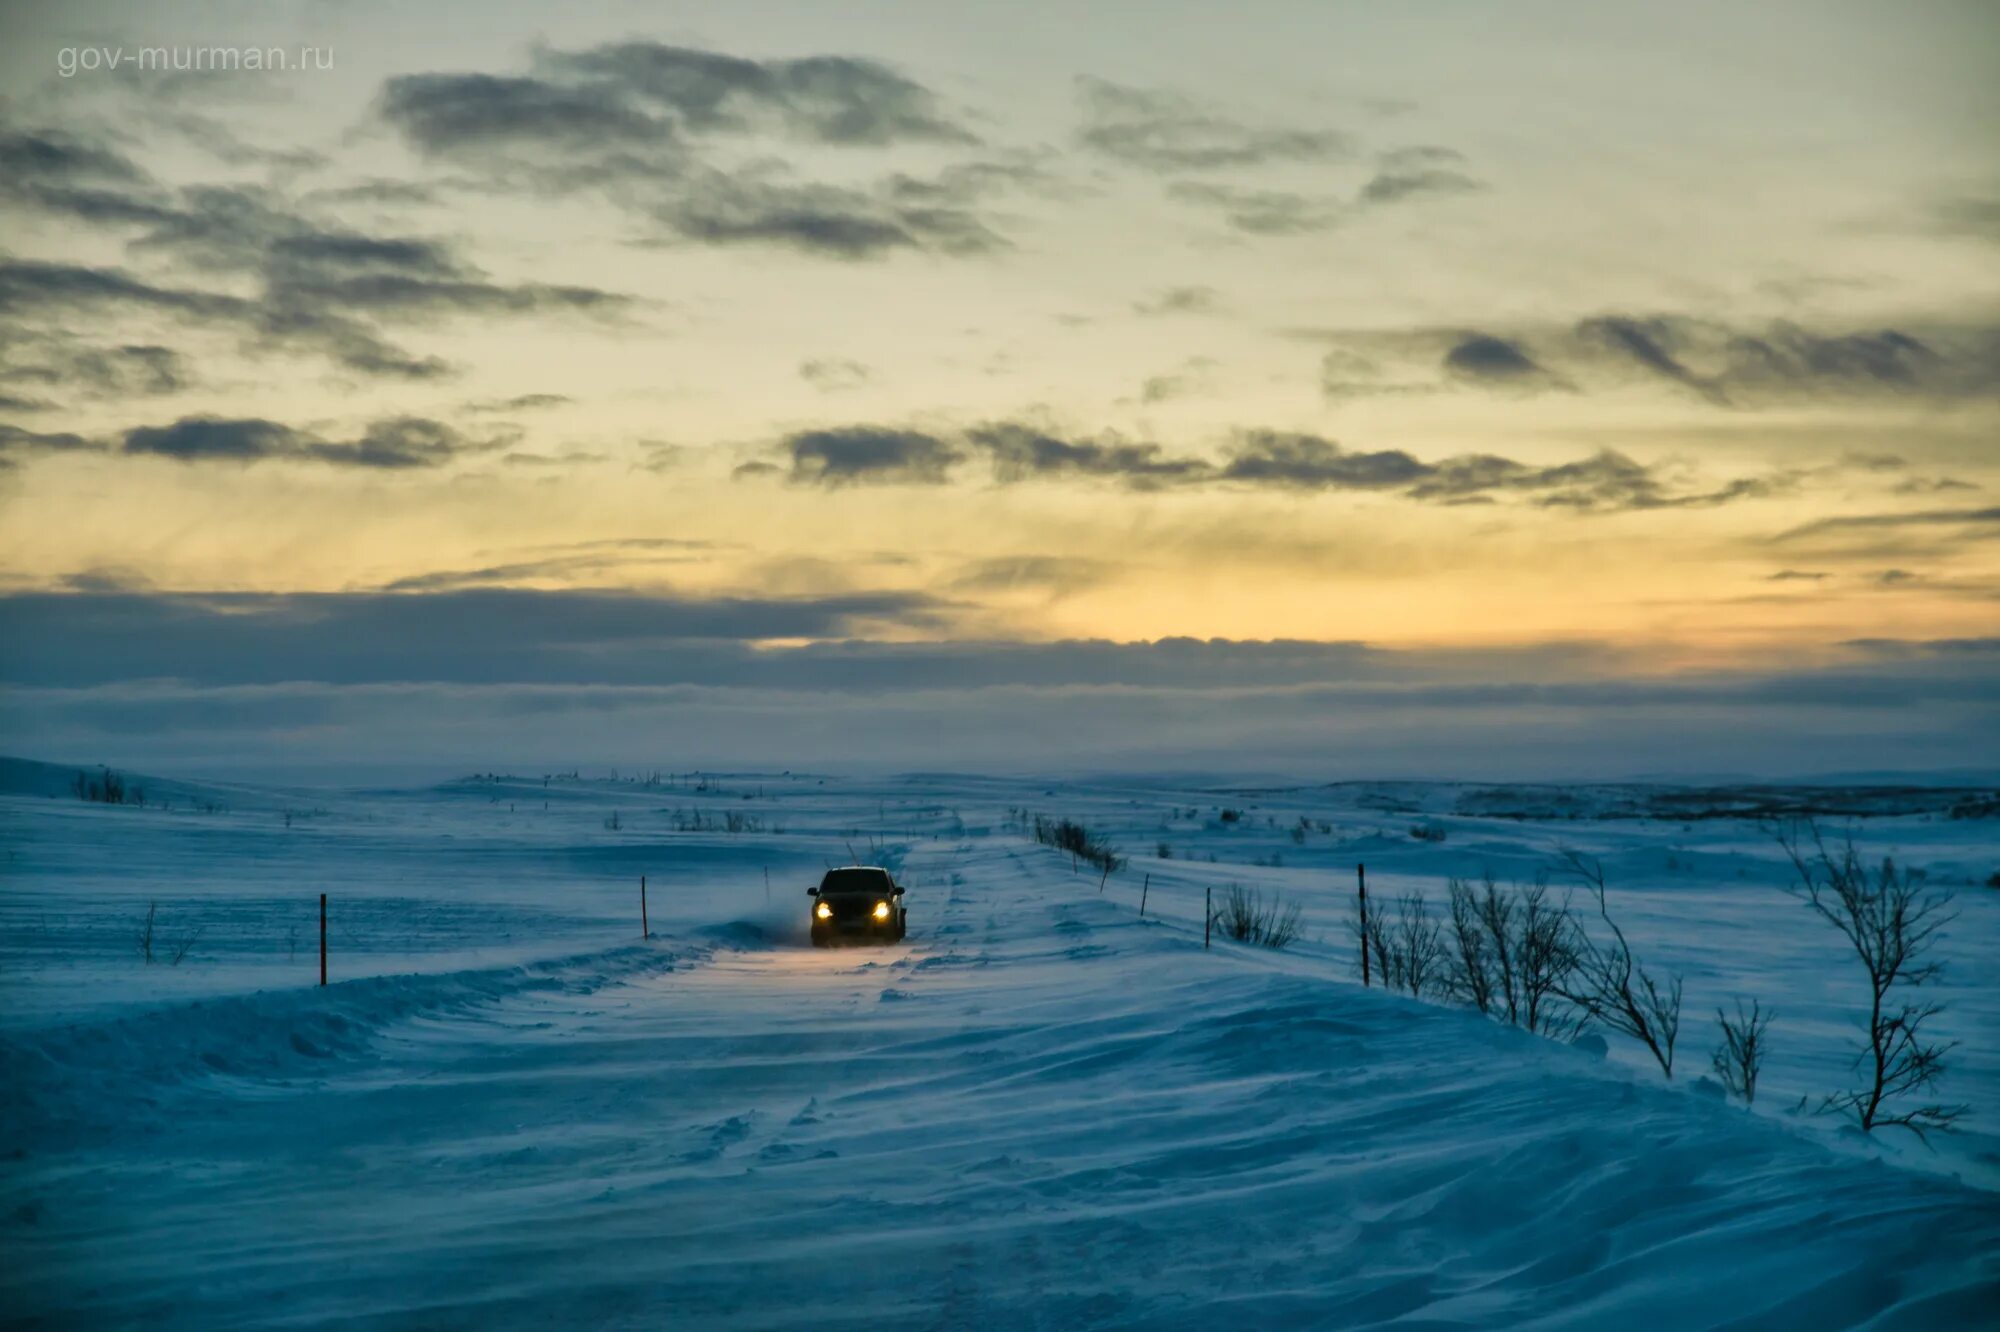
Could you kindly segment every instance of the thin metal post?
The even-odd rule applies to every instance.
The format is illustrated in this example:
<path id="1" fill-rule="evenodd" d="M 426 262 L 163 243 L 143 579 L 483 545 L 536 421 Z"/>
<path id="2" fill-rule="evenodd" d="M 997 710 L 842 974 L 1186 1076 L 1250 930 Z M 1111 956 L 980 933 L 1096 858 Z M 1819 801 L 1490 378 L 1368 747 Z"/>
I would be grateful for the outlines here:
<path id="1" fill-rule="evenodd" d="M 1367 907 L 1367 894 L 1365 878 L 1365 865 L 1357 863 L 1357 868 L 1360 921 L 1360 941 L 1362 972 L 1365 989 L 1370 985 L 1370 970 L 1368 940 Z"/>

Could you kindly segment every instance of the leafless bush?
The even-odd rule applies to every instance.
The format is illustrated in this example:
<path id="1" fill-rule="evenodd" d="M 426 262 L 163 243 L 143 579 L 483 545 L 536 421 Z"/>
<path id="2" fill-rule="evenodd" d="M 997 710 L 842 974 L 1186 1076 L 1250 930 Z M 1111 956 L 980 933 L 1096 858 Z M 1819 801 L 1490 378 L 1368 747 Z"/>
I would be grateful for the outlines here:
<path id="1" fill-rule="evenodd" d="M 1753 1103 L 1758 1079 L 1766 1049 L 1766 1032 L 1771 1018 L 1755 1000 L 1747 1014 L 1737 999 L 1734 1017 L 1718 1008 L 1717 1017 L 1723 1040 L 1711 1053 L 1711 1065 L 1726 1089 L 1744 1100 L 1746 1104 Z"/>
<path id="2" fill-rule="evenodd" d="M 1565 990 L 1578 964 L 1578 933 L 1567 899 L 1553 900 L 1545 882 L 1502 891 L 1489 873 L 1479 887 L 1460 879 L 1449 880 L 1449 920 L 1442 930 L 1438 992 L 1513 1025 L 1545 1035 L 1567 1038 L 1581 1029 L 1588 1016 L 1563 1003 Z"/>
<path id="3" fill-rule="evenodd" d="M 1443 927 L 1431 918 L 1425 898 L 1421 892 L 1400 896 L 1394 918 L 1379 909 L 1367 917 L 1363 941 L 1386 988 L 1405 990 L 1414 997 L 1445 993 L 1445 979 L 1439 971 L 1446 958 L 1446 941 Z"/>
<path id="4" fill-rule="evenodd" d="M 153 961 L 153 948 L 156 932 L 157 902 L 149 902 L 149 906 L 137 936 L 137 947 L 146 965 L 151 965 Z"/>
<path id="5" fill-rule="evenodd" d="M 1301 908 L 1297 903 L 1287 904 L 1276 895 L 1267 904 L 1260 892 L 1232 884 L 1214 913 L 1213 924 L 1226 936 L 1235 940 L 1280 950 L 1298 938 L 1302 931 Z"/>
<path id="6" fill-rule="evenodd" d="M 1051 819 L 1038 814 L 1032 822 L 1036 842 L 1071 854 L 1073 869 L 1078 862 L 1087 863 L 1100 870 L 1103 876 L 1122 868 L 1126 862 L 1113 846 L 1101 840 L 1081 824 L 1069 819 Z"/>
<path id="7" fill-rule="evenodd" d="M 1933 1130 L 1948 1131 L 1969 1107 L 1919 1099 L 1931 1092 L 1946 1070 L 1945 1057 L 1956 1043 L 1931 1039 L 1924 1027 L 1944 1009 L 1909 994 L 1939 977 L 1941 964 L 1927 960 L 1938 933 L 1953 919 L 1948 891 L 1928 889 L 1921 873 L 1902 871 L 1888 858 L 1872 876 L 1849 841 L 1831 850 L 1811 822 L 1777 835 L 1799 878 L 1789 890 L 1846 937 L 1868 975 L 1870 1000 L 1866 1047 L 1856 1056 L 1855 1067 L 1866 1074 L 1865 1086 L 1828 1095 L 1820 1111 L 1852 1114 L 1864 1132 L 1887 1126 L 1907 1128 L 1923 1140 Z"/>
<path id="8" fill-rule="evenodd" d="M 1409 830 L 1409 835 L 1416 840 L 1436 844 L 1446 842 L 1449 831 L 1442 826 L 1434 823 L 1413 825 Z"/>
<path id="9" fill-rule="evenodd" d="M 141 805 L 145 803 L 143 789 L 128 786 L 120 773 L 106 767 L 100 768 L 96 777 L 81 769 L 73 776 L 72 791 L 78 798 L 87 802 L 117 805 L 130 804 Z"/>
<path id="10" fill-rule="evenodd" d="M 199 926 L 181 937 L 171 945 L 169 952 L 169 965 L 176 967 L 181 964 L 203 932 L 203 928 Z"/>
<path id="11" fill-rule="evenodd" d="M 1579 928 L 1576 932 L 1576 960 L 1573 973 L 1563 990 L 1564 997 L 1595 1021 L 1642 1043 L 1671 1080 L 1682 1002 L 1682 977 L 1674 973 L 1661 982 L 1637 962 L 1622 930 L 1608 912 L 1605 880 L 1600 862 L 1573 850 L 1564 850 L 1559 857 L 1560 867 L 1583 883 L 1596 897 L 1601 919 L 1610 932 L 1610 942 L 1600 944 Z"/>

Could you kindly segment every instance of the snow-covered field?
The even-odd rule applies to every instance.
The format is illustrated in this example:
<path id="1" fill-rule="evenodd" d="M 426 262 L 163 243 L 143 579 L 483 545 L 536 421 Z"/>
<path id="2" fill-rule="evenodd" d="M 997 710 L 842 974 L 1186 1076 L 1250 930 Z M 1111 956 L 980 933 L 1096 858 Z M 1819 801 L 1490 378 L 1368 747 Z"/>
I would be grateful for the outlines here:
<path id="1" fill-rule="evenodd" d="M 1253 791 L 1160 782 L 1054 783 L 944 776 L 873 780 L 797 775 L 475 779 L 423 791 L 293 791 L 147 780 L 147 808 L 94 806 L 64 794 L 70 772 L 10 761 L 0 773 L 0 1321 L 22 1326 L 799 1327 L 2000 1327 L 2000 964 L 2000 820 L 1949 817 L 1957 798 L 1853 793 L 1822 824 L 1955 890 L 1959 915 L 1942 941 L 1941 1035 L 1958 1041 L 1944 1093 L 1972 1110 L 1949 1137 L 1867 1137 L 1794 1107 L 1846 1084 L 1867 990 L 1838 936 L 1781 889 L 1789 871 L 1759 823 L 1662 791 L 1368 784 Z M 1674 1082 L 1614 1035 L 1608 1058 L 1358 983 L 1349 931 L 1358 861 L 1378 903 L 1461 874 L 1529 882 L 1566 846 L 1602 858 L 1614 907 L 1643 960 L 1685 973 L 1688 1013 Z M 817 951 L 805 946 L 806 886 L 851 858 L 890 865 L 910 888 L 911 938 L 895 947 Z M 1704 1079 L 1715 1010 L 1742 995 L 1778 1010 L 1756 1109 L 1723 1101 Z M 1203 890 L 1233 883 L 1302 903 L 1306 937 L 1283 953 L 1202 939 Z M 1018 810 L 1080 819 L 1131 857 L 1105 884 L 1023 833 Z M 329 895 L 331 987 L 316 987 L 319 893 Z M 1767 812 L 1801 796 L 1764 792 L 1732 812 Z M 152 906 L 154 963 L 134 941 Z M 642 874 L 654 938 L 638 937 Z"/>

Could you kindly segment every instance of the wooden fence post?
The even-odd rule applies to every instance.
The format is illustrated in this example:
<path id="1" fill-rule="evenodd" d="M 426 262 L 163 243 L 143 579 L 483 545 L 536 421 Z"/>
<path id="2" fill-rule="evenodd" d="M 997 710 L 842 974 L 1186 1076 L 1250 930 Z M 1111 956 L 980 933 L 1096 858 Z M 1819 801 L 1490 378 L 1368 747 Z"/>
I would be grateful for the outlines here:
<path id="1" fill-rule="evenodd" d="M 323 891 L 319 897 L 319 908 L 320 912 L 319 927 L 320 984 L 323 988 L 327 983 L 327 896 Z"/>
<path id="2" fill-rule="evenodd" d="M 1212 887 L 1205 888 L 1204 950 L 1208 949 L 1210 945 L 1210 930 L 1212 923 Z"/>
<path id="3" fill-rule="evenodd" d="M 1147 895 L 1149 891 L 1150 879 L 1150 873 L 1147 873 L 1142 887 L 1142 899 L 1139 912 L 1140 917 L 1143 918 L 1146 910 Z"/>
<path id="4" fill-rule="evenodd" d="M 642 938 L 650 938 L 650 933 L 647 912 L 646 885 L 646 877 L 642 874 L 641 879 L 642 929 Z"/>
<path id="5" fill-rule="evenodd" d="M 1367 914 L 1367 895 L 1365 877 L 1365 865 L 1357 863 L 1357 868 L 1360 921 L 1360 942 L 1362 970 L 1365 989 L 1370 983 Z"/>

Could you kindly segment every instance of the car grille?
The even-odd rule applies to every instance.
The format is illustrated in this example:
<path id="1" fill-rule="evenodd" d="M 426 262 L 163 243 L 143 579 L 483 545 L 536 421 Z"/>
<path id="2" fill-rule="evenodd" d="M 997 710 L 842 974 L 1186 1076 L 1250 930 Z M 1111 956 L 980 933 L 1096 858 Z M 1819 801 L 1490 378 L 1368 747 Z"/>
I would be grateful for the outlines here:
<path id="1" fill-rule="evenodd" d="M 864 923 L 869 920 L 876 899 L 853 897 L 831 897 L 826 899 L 832 908 L 834 921 L 841 924 Z"/>

